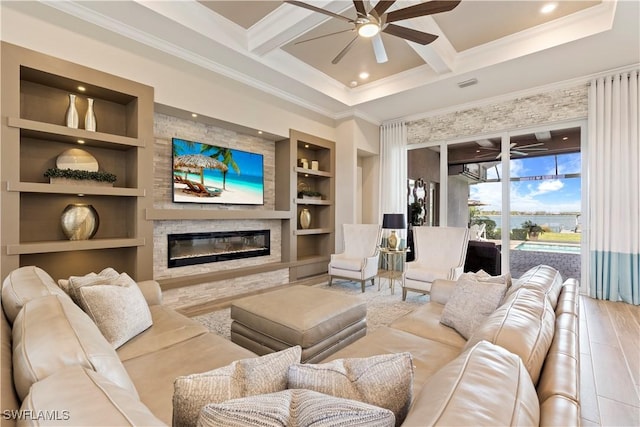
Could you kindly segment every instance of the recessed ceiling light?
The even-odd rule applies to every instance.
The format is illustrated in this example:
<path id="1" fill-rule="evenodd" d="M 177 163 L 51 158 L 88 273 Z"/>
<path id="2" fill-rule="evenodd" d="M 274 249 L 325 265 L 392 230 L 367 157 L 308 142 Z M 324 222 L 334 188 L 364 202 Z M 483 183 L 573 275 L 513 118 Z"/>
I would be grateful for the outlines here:
<path id="1" fill-rule="evenodd" d="M 553 3 L 548 3 L 543 6 L 540 10 L 540 13 L 547 14 L 551 13 L 552 12 L 556 9 L 558 5 L 556 2 L 551 2 Z"/>
<path id="2" fill-rule="evenodd" d="M 569 139 L 570 138 L 566 136 L 561 139 L 564 141 L 565 141 Z"/>
<path id="3" fill-rule="evenodd" d="M 84 140 L 80 139 L 76 141 L 78 142 L 76 143 L 80 144 L 84 144 L 85 142 Z"/>
<path id="4" fill-rule="evenodd" d="M 82 92 L 86 91 L 86 88 L 83 86 L 78 86 L 77 89 Z"/>
<path id="5" fill-rule="evenodd" d="M 260 130 L 258 132 L 258 134 L 262 135 L 260 134 L 264 133 Z"/>
<path id="6" fill-rule="evenodd" d="M 355 81 L 351 81 L 349 85 L 352 87 L 356 87 L 358 84 L 358 82 L 354 80 Z"/>
<path id="7" fill-rule="evenodd" d="M 364 71 L 360 73 L 359 76 L 360 79 L 365 80 L 369 78 L 369 73 Z"/>
<path id="8" fill-rule="evenodd" d="M 304 146 L 305 148 L 309 148 L 309 144 L 305 144 Z"/>
<path id="9" fill-rule="evenodd" d="M 194 118 L 198 117 L 199 116 L 195 113 L 193 113 L 190 115 Z"/>

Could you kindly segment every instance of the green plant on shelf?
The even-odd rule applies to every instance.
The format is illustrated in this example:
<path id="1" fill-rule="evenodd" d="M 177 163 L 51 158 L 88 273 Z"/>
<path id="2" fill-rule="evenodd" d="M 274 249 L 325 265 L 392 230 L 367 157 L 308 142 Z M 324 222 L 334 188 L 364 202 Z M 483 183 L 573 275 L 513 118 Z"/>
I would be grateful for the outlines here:
<path id="1" fill-rule="evenodd" d="M 320 192 L 308 190 L 303 190 L 298 192 L 298 198 L 311 198 L 320 199 L 322 198 L 322 194 Z"/>
<path id="2" fill-rule="evenodd" d="M 44 172 L 44 177 L 51 178 L 63 178 L 77 180 L 88 180 L 102 182 L 114 183 L 117 179 L 116 175 L 102 171 L 93 171 L 79 170 L 67 169 L 51 168 Z"/>

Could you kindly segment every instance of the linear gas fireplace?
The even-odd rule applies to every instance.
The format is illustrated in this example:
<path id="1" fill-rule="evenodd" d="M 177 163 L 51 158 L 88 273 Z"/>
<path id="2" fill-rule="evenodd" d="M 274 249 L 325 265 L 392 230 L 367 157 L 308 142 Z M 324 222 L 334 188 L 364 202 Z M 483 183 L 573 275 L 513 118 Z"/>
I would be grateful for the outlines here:
<path id="1" fill-rule="evenodd" d="M 219 232 L 168 234 L 168 268 L 190 265 L 270 255 L 270 230 L 258 230 L 256 231 L 239 231 Z"/>

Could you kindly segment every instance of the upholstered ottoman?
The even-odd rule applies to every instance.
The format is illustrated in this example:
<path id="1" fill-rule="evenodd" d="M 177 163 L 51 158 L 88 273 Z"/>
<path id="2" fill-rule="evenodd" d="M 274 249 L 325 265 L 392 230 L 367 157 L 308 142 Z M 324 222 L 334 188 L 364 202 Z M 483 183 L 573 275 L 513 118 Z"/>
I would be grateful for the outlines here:
<path id="1" fill-rule="evenodd" d="M 231 307 L 231 340 L 236 343 L 260 355 L 278 351 L 297 345 L 302 346 L 302 362 L 317 362 L 358 339 L 366 335 L 366 303 L 361 301 L 356 297 L 345 295 L 337 292 L 301 285 L 297 285 L 262 294 L 243 298 L 234 302 Z"/>

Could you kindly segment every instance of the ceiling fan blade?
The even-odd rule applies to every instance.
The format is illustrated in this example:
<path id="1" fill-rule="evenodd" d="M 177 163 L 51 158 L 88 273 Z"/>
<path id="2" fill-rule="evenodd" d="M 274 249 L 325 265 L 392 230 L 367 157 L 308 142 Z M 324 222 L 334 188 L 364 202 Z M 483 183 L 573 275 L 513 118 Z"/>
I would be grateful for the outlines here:
<path id="1" fill-rule="evenodd" d="M 335 32 L 326 34 L 296 42 L 293 44 L 299 44 L 319 39 L 330 36 L 347 32 L 351 32 L 355 31 L 355 28 L 351 28 L 353 29 L 348 29 Z"/>
<path id="2" fill-rule="evenodd" d="M 388 60 L 387 54 L 383 43 L 382 38 L 380 33 L 372 38 L 372 42 L 373 48 L 377 63 L 386 63 Z"/>
<path id="3" fill-rule="evenodd" d="M 387 11 L 389 7 L 390 7 L 396 2 L 394 1 L 382 1 L 382 0 L 377 3 L 372 12 L 376 12 L 374 13 L 379 17 Z"/>
<path id="4" fill-rule="evenodd" d="M 439 36 L 431 34 L 408 28 L 400 26 L 393 24 L 388 24 L 382 31 L 389 34 L 411 41 L 418 43 L 422 45 L 426 45 L 432 42 L 438 38 Z"/>
<path id="5" fill-rule="evenodd" d="M 353 0 L 354 5 L 358 16 L 362 16 L 365 17 L 367 16 L 367 12 L 363 0 Z"/>
<path id="6" fill-rule="evenodd" d="M 354 45 L 358 38 L 357 34 L 348 45 L 347 44 L 343 50 L 332 60 L 332 64 L 337 64 L 346 54 L 352 47 Z"/>
<path id="7" fill-rule="evenodd" d="M 397 10 L 387 13 L 387 22 L 391 22 L 423 16 L 449 11 L 455 8 L 462 0 L 455 0 L 453 1 L 432 1 L 425 3 L 423 3 Z"/>
<path id="8" fill-rule="evenodd" d="M 526 151 L 525 150 L 529 152 L 537 152 L 548 151 L 548 148 L 526 148 L 518 147 L 519 151 L 520 150 Z"/>
<path id="9" fill-rule="evenodd" d="M 510 154 L 515 154 L 525 156 L 527 155 L 527 153 L 520 151 L 515 150 L 511 150 Z"/>
<path id="10" fill-rule="evenodd" d="M 517 147 L 519 149 L 533 147 L 537 147 L 545 144 L 541 142 L 539 143 L 534 143 L 526 145 L 522 145 Z"/>
<path id="11" fill-rule="evenodd" d="M 319 8 L 315 6 L 298 1 L 288 0 L 284 0 L 284 2 L 316 12 L 324 14 L 332 17 L 337 18 L 350 23 L 355 23 L 352 19 L 335 13 L 324 9 Z"/>

